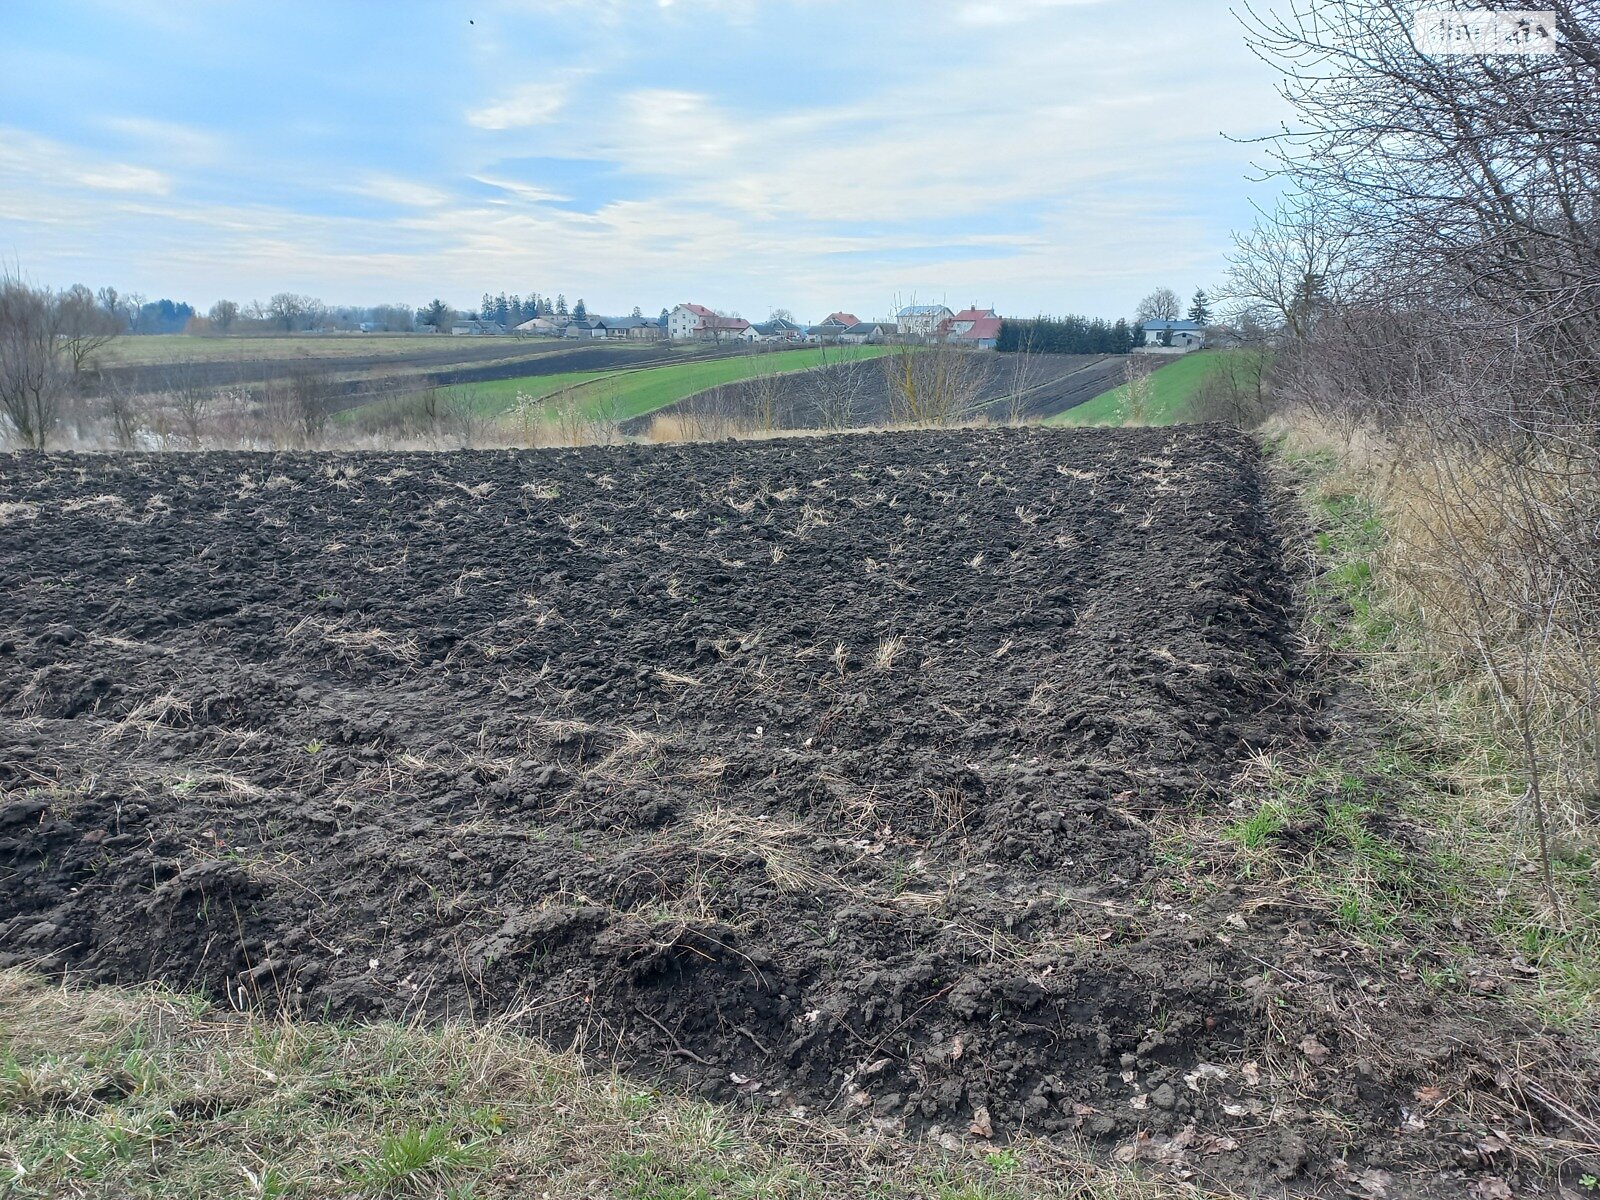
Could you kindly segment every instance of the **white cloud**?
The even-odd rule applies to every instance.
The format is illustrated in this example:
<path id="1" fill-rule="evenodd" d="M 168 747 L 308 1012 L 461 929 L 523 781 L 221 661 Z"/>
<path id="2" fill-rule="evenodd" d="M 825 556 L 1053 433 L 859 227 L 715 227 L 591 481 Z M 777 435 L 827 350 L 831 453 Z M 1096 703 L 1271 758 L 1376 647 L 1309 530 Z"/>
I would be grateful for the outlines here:
<path id="1" fill-rule="evenodd" d="M 504 191 L 519 200 L 529 203 L 566 202 L 571 198 L 564 194 L 532 184 L 483 175 L 475 175 L 471 177 L 477 182 Z"/>
<path id="2" fill-rule="evenodd" d="M 480 129 L 498 131 L 542 125 L 552 122 L 566 106 L 571 86 L 562 79 L 521 85 L 494 102 L 467 112 L 466 117 L 469 124 Z"/>
<path id="3" fill-rule="evenodd" d="M 351 192 L 403 207 L 416 208 L 434 208 L 450 203 L 451 197 L 448 192 L 423 184 L 391 175 L 378 173 L 370 175 L 362 182 L 348 187 Z"/>
<path id="4" fill-rule="evenodd" d="M 212 133 L 189 125 L 142 116 L 109 116 L 101 122 L 103 127 L 137 146 L 140 152 L 166 161 L 190 164 L 207 164 L 221 156 L 224 140 Z"/>
<path id="5" fill-rule="evenodd" d="M 0 129 L 0 189 L 33 179 L 72 183 L 91 190 L 166 195 L 171 191 L 171 180 L 162 172 L 148 167 L 97 158 L 56 141 L 14 129 Z"/>

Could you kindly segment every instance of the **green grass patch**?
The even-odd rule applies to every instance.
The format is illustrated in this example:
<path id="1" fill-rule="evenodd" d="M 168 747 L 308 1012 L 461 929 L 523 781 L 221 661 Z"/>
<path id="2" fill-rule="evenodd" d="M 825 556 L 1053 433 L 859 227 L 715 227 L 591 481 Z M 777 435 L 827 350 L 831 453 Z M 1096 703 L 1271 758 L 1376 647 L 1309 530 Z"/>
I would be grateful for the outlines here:
<path id="1" fill-rule="evenodd" d="M 1077 427 L 1135 424 L 1163 426 L 1187 420 L 1191 403 L 1207 382 L 1234 364 L 1237 356 L 1259 352 L 1239 349 L 1193 351 L 1155 370 L 1149 377 L 1149 395 L 1138 421 L 1130 419 L 1128 384 L 1121 385 L 1082 404 L 1046 419 L 1045 424 Z"/>
<path id="2" fill-rule="evenodd" d="M 538 397 L 550 397 L 571 387 L 570 397 L 587 417 L 620 421 L 647 414 L 708 389 L 765 375 L 798 371 L 819 365 L 880 356 L 887 350 L 877 345 L 798 349 L 713 358 L 612 372 L 582 372 L 558 386 L 549 386 L 555 376 L 535 376 L 468 386 L 504 411 L 511 409 L 519 392 Z"/>
<path id="3" fill-rule="evenodd" d="M 0 972 L 0 1194 L 30 1200 L 68 1196 L 106 1200 L 200 1200 L 212 1197 L 448 1197 L 493 1200 L 601 1195 L 642 1200 L 1173 1200 L 1201 1195 L 1183 1183 L 1139 1179 L 1120 1168 L 1095 1166 L 1066 1147 L 1025 1137 L 994 1154 L 981 1143 L 950 1153 L 931 1143 L 851 1133 L 816 1115 L 752 1114 L 664 1092 L 554 1051 L 501 1025 L 340 1025 L 242 1016 L 158 987 L 68 989 L 11 968 Z"/>

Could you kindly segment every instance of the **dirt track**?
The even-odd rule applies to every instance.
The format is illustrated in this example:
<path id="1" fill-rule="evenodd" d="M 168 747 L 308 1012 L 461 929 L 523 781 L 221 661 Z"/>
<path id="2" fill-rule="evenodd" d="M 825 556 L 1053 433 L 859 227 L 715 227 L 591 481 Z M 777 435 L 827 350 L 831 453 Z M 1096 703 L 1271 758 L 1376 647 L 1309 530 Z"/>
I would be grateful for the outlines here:
<path id="1" fill-rule="evenodd" d="M 521 1011 L 527 1024 L 724 1098 L 812 1106 L 910 1130 L 1077 1133 L 1107 1145 L 1157 1146 L 1207 1175 L 1343 1187 L 1352 1164 L 1459 1163 L 1449 1140 L 1419 1149 L 1398 1130 L 1415 1079 L 1400 1067 L 1324 1079 L 1314 1101 L 1272 1066 L 1277 1022 L 1261 970 L 1299 936 L 1269 911 L 1245 933 L 1211 936 L 1227 910 L 1157 911 L 1147 899 L 1161 872 L 1148 826 L 1167 811 L 1214 801 L 1242 756 L 1299 728 L 1288 579 L 1251 442 L 1194 426 L 1164 431 L 921 433 L 675 447 L 436 455 L 12 456 L 0 464 L 0 828 L 0 960 L 118 980 L 160 978 L 246 1006 L 346 1017 Z M 1340 1049 L 1339 1019 L 1295 1013 L 1294 1031 Z"/>

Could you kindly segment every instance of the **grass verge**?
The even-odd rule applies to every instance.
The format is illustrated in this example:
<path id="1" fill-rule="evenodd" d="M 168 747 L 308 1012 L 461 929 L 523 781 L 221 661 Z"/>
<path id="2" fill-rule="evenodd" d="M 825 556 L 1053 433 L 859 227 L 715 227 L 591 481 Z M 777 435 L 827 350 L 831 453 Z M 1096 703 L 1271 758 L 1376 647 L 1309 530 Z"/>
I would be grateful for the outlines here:
<path id="1" fill-rule="evenodd" d="M 1423 614 L 1410 611 L 1389 578 L 1389 519 L 1374 479 L 1323 448 L 1308 450 L 1279 438 L 1268 446 L 1297 489 L 1312 532 L 1303 607 L 1308 651 L 1335 690 L 1324 704 L 1331 737 L 1316 750 L 1258 754 L 1236 784 L 1225 816 L 1195 815 L 1166 830 L 1161 853 L 1186 887 L 1202 890 L 1222 877 L 1260 887 L 1259 901 L 1315 911 L 1350 936 L 1380 951 L 1401 972 L 1438 989 L 1505 994 L 1530 1008 L 1545 1025 L 1600 1038 L 1600 866 L 1590 850 L 1575 843 L 1562 846 L 1552 867 L 1562 901 L 1559 914 L 1546 900 L 1524 809 L 1526 794 L 1516 756 L 1485 697 L 1432 670 Z"/>
<path id="2" fill-rule="evenodd" d="M 523 1198 L 616 1197 L 632 1200 L 751 1198 L 918 1200 L 1193 1200 L 1206 1194 L 1181 1183 L 1140 1181 L 1121 1169 L 1095 1167 L 1057 1145 L 1022 1141 L 1002 1149 L 965 1137 L 951 1148 L 867 1133 L 850 1134 L 798 1111 L 760 1117 L 667 1094 L 542 1047 L 502 1024 L 432 1028 L 393 1024 L 347 1027 L 216 1012 L 200 999 L 152 987 L 79 990 L 49 985 L 19 970 L 0 970 L 0 1195 L 11 1197 L 384 1197 Z"/>

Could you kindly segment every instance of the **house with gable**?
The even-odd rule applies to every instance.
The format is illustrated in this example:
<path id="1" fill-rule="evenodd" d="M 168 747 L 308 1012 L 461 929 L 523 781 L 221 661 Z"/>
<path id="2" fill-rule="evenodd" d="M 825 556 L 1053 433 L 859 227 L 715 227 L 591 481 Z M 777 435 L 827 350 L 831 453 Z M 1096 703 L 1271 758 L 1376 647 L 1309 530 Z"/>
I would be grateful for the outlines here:
<path id="1" fill-rule="evenodd" d="M 1204 327 L 1197 322 L 1185 319 L 1175 320 L 1150 320 L 1143 323 L 1143 346 L 1147 347 L 1187 351 L 1202 348 L 1205 338 Z"/>
<path id="2" fill-rule="evenodd" d="M 903 336 L 929 338 L 940 336 L 941 327 L 955 316 L 945 305 L 912 305 L 902 308 L 896 315 L 897 332 Z"/>

